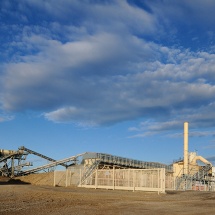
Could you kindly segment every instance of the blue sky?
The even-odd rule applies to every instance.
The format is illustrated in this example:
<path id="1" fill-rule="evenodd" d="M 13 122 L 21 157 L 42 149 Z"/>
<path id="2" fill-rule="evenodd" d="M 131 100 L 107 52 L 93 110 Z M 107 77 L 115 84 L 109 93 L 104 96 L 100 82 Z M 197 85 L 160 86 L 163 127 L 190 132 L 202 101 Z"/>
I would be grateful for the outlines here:
<path id="1" fill-rule="evenodd" d="M 1 0 L 0 7 L 0 148 L 7 149 L 16 149 L 22 145 L 56 159 L 60 159 L 87 151 L 107 153 L 147 161 L 156 161 L 170 164 L 173 160 L 183 156 L 183 121 L 189 121 L 189 149 L 213 161 L 215 154 L 215 110 L 215 24 L 215 1 L 211 0 L 135 0 L 63 0 L 59 1 L 51 0 Z"/>

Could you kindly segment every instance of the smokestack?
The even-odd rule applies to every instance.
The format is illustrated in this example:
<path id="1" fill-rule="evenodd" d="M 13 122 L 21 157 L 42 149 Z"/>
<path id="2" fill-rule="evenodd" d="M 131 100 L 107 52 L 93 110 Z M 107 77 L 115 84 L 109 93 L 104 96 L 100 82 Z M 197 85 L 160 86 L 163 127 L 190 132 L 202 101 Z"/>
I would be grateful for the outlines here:
<path id="1" fill-rule="evenodd" d="M 184 174 L 188 174 L 189 170 L 188 161 L 188 122 L 184 122 Z"/>

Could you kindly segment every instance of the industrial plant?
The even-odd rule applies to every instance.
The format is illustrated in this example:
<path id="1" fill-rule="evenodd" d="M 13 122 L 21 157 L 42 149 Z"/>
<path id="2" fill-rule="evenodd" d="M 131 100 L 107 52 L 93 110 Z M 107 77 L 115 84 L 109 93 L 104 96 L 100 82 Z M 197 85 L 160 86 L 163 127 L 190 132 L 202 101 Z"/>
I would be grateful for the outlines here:
<path id="1" fill-rule="evenodd" d="M 53 171 L 53 185 L 67 186 L 76 185 L 80 187 L 93 188 L 134 190 L 165 192 L 167 190 L 187 190 L 210 191 L 215 191 L 215 178 L 214 176 L 215 170 L 210 162 L 195 152 L 189 152 L 188 147 L 188 138 L 189 134 L 188 129 L 188 122 L 184 122 L 184 153 L 183 158 L 176 161 L 169 165 L 156 162 L 139 161 L 134 159 L 126 158 L 108 154 L 87 152 L 60 160 L 56 160 L 34 151 L 23 146 L 19 147 L 18 150 L 12 150 L 0 149 L 0 176 L 10 178 L 16 179 L 17 177 L 30 175 Z M 49 161 L 45 165 L 34 167 L 32 162 L 27 161 L 28 155 L 34 155 Z M 62 166 L 65 170 L 60 171 L 55 169 L 58 166 Z"/>

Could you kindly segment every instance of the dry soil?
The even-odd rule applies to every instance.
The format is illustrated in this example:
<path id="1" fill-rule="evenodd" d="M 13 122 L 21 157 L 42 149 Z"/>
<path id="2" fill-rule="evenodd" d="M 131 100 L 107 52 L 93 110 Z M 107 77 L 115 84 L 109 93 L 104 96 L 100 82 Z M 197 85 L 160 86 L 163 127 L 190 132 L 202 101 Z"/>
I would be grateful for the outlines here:
<path id="1" fill-rule="evenodd" d="M 189 191 L 191 192 L 167 192 L 166 194 L 162 194 L 145 192 L 119 191 L 81 188 L 73 187 L 56 187 L 44 185 L 19 184 L 3 183 L 0 186 L 0 215 L 38 215 L 45 215 L 49 214 L 58 215 L 93 215 L 103 214 L 112 215 L 129 215 L 135 214 L 139 215 L 148 214 L 152 215 L 157 214 L 161 215 L 164 214 L 169 214 L 173 215 L 178 214 L 196 215 L 209 214 L 215 214 L 215 192 Z"/>

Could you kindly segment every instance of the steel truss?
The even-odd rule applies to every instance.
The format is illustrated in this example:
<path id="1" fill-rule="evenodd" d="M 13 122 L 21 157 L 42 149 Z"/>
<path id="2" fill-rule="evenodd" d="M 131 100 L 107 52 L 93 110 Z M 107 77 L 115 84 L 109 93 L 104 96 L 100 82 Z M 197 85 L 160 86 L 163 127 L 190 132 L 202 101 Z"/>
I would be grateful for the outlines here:
<path id="1" fill-rule="evenodd" d="M 131 159 L 103 153 L 93 153 L 89 152 L 85 154 L 84 153 L 83 158 L 84 168 L 82 174 L 81 180 L 80 180 L 79 184 L 83 184 L 88 177 L 97 169 L 103 169 L 108 167 L 110 169 L 116 168 L 117 169 L 126 169 L 130 168 L 137 169 L 152 169 L 163 168 L 168 172 L 172 172 L 172 165 L 167 165 L 156 162 L 148 162 Z"/>
<path id="2" fill-rule="evenodd" d="M 212 166 L 210 165 L 205 165 L 207 166 L 202 166 L 200 170 L 194 174 L 193 175 L 189 174 L 186 175 L 184 174 L 179 177 L 176 178 L 176 190 L 210 190 L 210 186 L 213 185 L 214 187 L 215 180 L 214 182 L 214 178 L 212 178 L 211 172 Z"/>
<path id="3" fill-rule="evenodd" d="M 0 176 L 4 176 L 12 178 L 16 176 L 25 175 L 52 168 L 59 165 L 63 166 L 67 168 L 77 163 L 77 158 L 85 154 L 86 153 L 78 154 L 78 155 L 63 159 L 58 161 L 46 156 L 27 148 L 23 146 L 21 146 L 17 151 L 11 150 L 6 150 L 0 149 Z M 34 168 L 26 170 L 23 169 L 24 167 L 29 166 L 33 166 L 33 162 L 26 162 L 26 159 L 29 154 L 32 154 L 42 158 L 49 161 L 51 163 Z"/>

